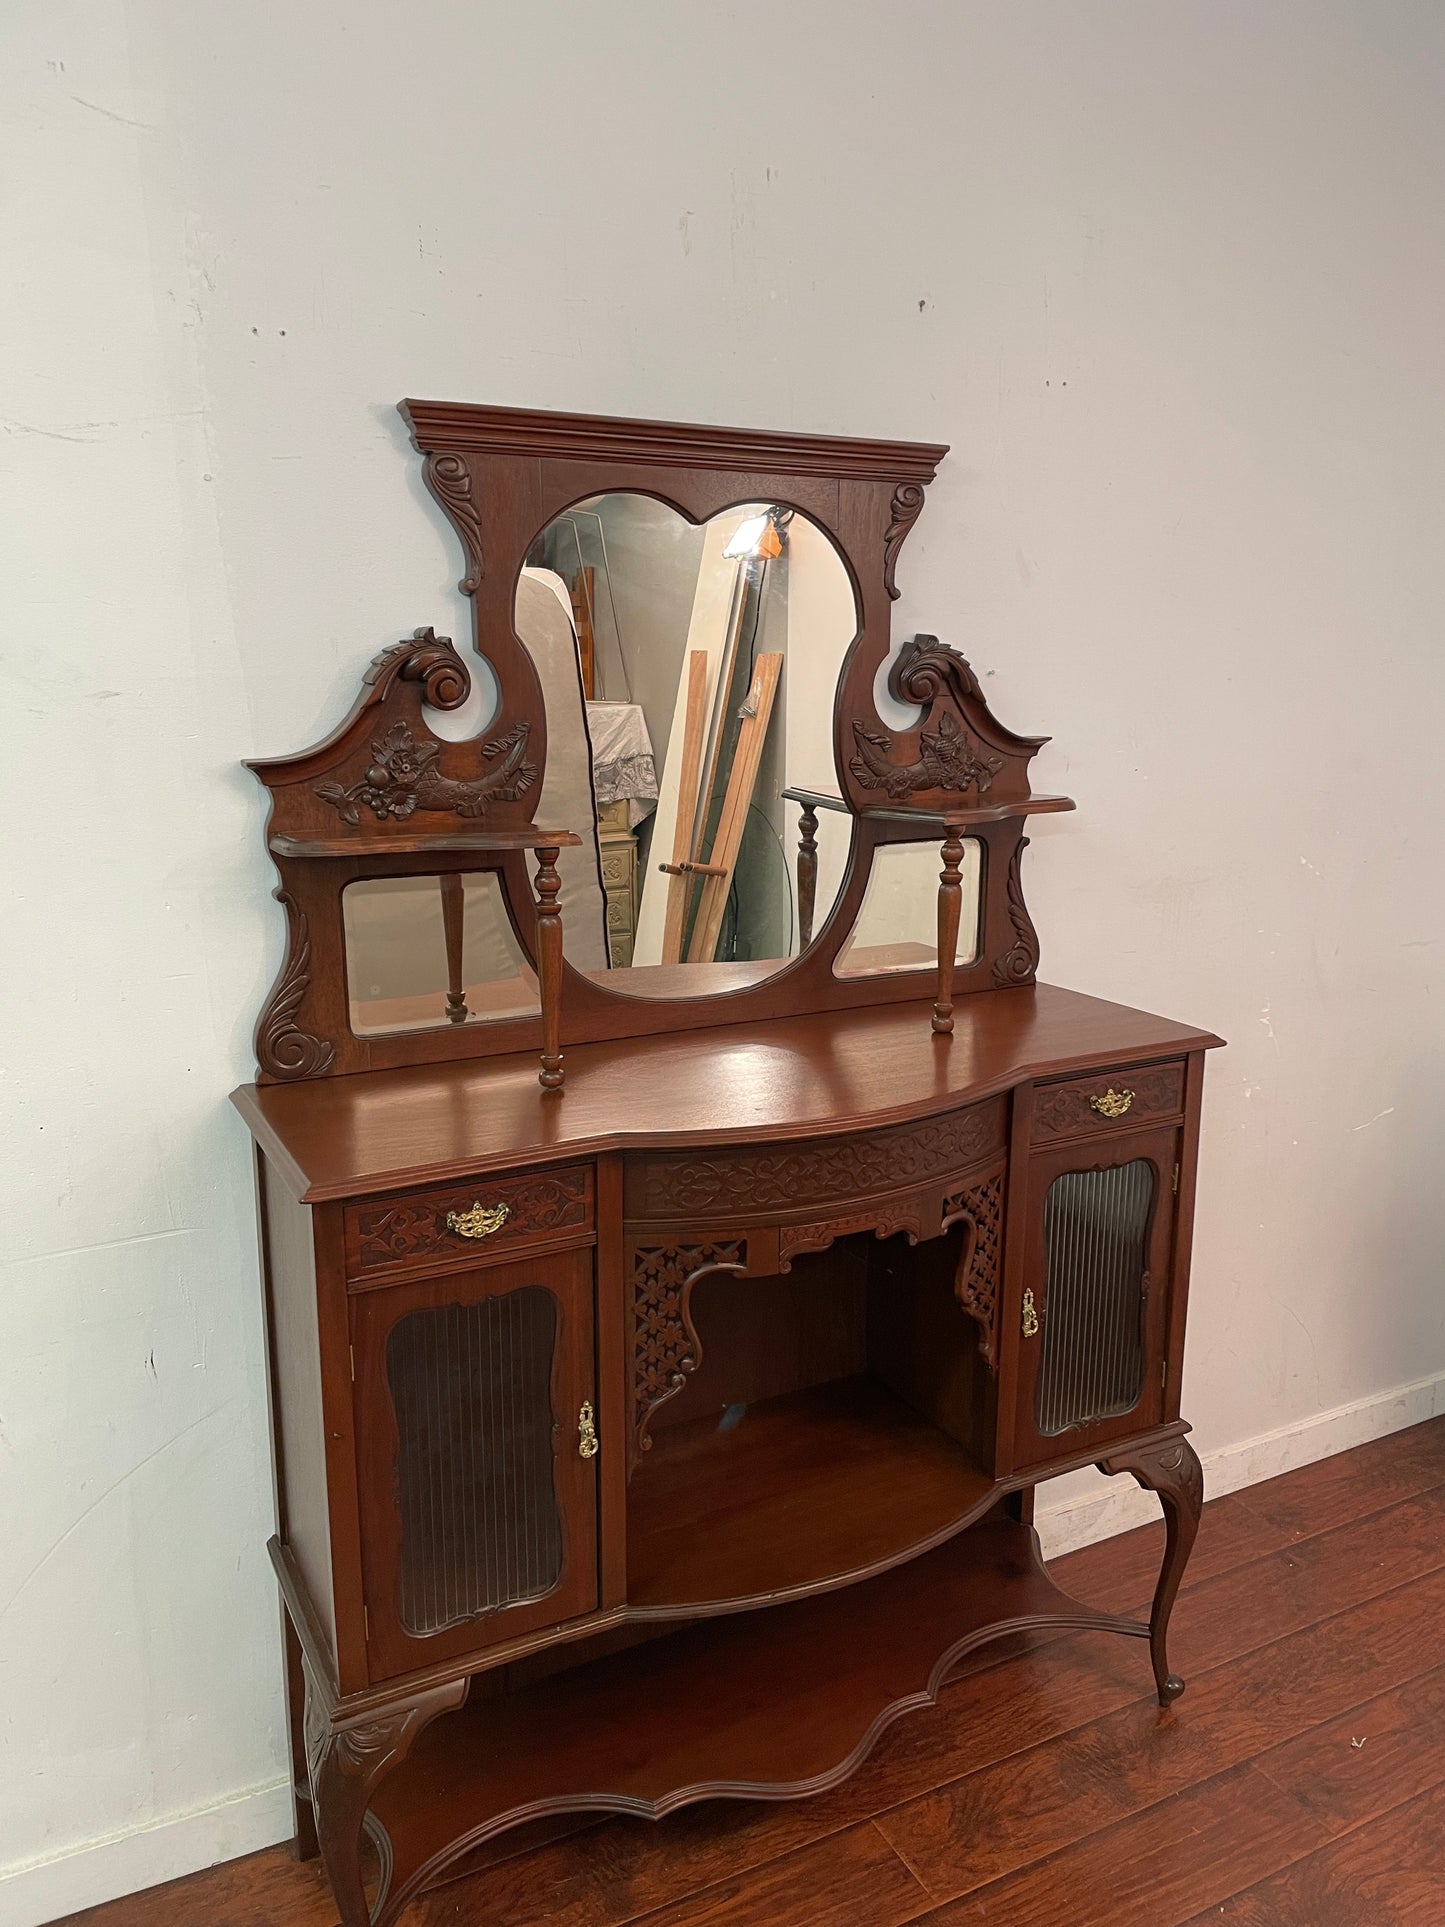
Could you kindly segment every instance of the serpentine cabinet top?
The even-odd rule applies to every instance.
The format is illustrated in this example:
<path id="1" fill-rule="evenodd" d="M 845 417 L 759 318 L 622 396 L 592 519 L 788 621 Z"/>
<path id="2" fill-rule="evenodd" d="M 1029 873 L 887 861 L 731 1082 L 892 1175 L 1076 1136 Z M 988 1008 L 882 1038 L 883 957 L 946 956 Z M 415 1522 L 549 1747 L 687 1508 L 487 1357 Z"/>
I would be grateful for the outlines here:
<path id="1" fill-rule="evenodd" d="M 572 1046 L 564 1092 L 541 1091 L 532 1052 L 297 1083 L 242 1086 L 232 1096 L 263 1150 L 299 1198 L 314 1204 L 379 1190 L 620 1149 L 817 1138 L 939 1115 L 1029 1080 L 1217 1047 L 1214 1034 L 1069 990 L 1038 984 L 962 1000 L 951 1040 L 933 1037 L 922 1005 L 908 1003 Z"/>

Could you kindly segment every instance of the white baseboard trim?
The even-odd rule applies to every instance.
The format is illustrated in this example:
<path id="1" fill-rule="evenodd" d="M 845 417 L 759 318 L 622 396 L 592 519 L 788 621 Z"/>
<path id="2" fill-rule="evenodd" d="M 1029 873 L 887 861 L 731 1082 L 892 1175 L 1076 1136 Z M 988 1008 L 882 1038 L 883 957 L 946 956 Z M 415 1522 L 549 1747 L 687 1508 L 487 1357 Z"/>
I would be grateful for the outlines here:
<path id="1" fill-rule="evenodd" d="M 44 1927 L 66 1915 L 264 1848 L 290 1836 L 292 1821 L 287 1781 L 280 1778 L 226 1799 L 0 1872 L 0 1920 L 8 1927 Z M 1207 1495 L 1217 1497 L 1445 1413 L 1445 1373 L 1316 1415 L 1245 1442 L 1203 1455 Z M 1049 1503 L 1043 1486 L 1036 1520 L 1046 1556 L 1051 1558 L 1158 1518 L 1158 1501 L 1126 1478 L 1093 1476 L 1097 1489 Z"/>
<path id="2" fill-rule="evenodd" d="M 7 1927 L 43 1927 L 74 1912 L 150 1888 L 216 1864 L 263 1849 L 291 1836 L 292 1822 L 289 1782 L 284 1778 L 251 1788 L 217 1803 L 165 1817 L 144 1826 L 81 1844 L 0 1872 L 0 1920 Z"/>
<path id="3" fill-rule="evenodd" d="M 1207 1499 L 1220 1496 L 1445 1414 L 1445 1374 L 1438 1374 L 1307 1418 L 1241 1443 L 1201 1454 Z M 1158 1500 L 1127 1478 L 1084 1473 L 1097 1489 L 1048 1502 L 1048 1486 L 1040 1487 L 1035 1520 L 1046 1558 L 1052 1558 L 1159 1518 Z"/>

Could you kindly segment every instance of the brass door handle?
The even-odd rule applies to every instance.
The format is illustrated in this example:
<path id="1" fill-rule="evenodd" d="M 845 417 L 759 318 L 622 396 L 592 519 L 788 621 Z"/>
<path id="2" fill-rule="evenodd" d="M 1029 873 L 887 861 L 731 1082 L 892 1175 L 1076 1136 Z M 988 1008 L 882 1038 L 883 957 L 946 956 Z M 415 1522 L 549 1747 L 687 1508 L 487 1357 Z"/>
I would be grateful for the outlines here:
<path id="1" fill-rule="evenodd" d="M 510 1214 L 510 1207 L 505 1203 L 489 1206 L 476 1202 L 467 1212 L 447 1212 L 446 1227 L 467 1239 L 481 1239 L 492 1235 L 504 1225 Z"/>
<path id="2" fill-rule="evenodd" d="M 1106 1119 L 1114 1119 L 1126 1115 L 1136 1095 L 1132 1089 L 1114 1090 L 1111 1086 L 1101 1095 L 1091 1095 L 1088 1101 L 1091 1109 Z"/>
<path id="3" fill-rule="evenodd" d="M 591 1401 L 585 1401 L 580 1408 L 578 1425 L 579 1433 L 578 1454 L 585 1460 L 590 1460 L 599 1454 L 600 1447 L 596 1430 L 594 1409 Z"/>
<path id="4" fill-rule="evenodd" d="M 1039 1329 L 1039 1322 L 1036 1310 L 1034 1295 L 1030 1288 L 1024 1292 L 1022 1311 L 1022 1334 L 1025 1339 L 1035 1336 Z"/>

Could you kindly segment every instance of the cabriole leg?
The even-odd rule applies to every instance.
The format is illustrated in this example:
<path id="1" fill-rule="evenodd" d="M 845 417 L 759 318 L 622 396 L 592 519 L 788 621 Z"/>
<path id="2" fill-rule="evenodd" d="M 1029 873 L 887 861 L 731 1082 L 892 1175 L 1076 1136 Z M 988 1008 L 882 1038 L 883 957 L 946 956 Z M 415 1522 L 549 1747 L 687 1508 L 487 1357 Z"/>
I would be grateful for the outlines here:
<path id="1" fill-rule="evenodd" d="M 1101 1461 L 1100 1469 L 1110 1475 L 1128 1471 L 1143 1488 L 1154 1491 L 1160 1499 L 1166 1522 L 1166 1550 L 1151 1609 L 1150 1628 L 1151 1655 L 1160 1703 L 1167 1706 L 1184 1692 L 1185 1681 L 1168 1669 L 1165 1644 L 1170 1616 L 1196 1535 L 1203 1504 L 1203 1477 L 1201 1464 L 1189 1442 L 1181 1437 L 1150 1448 L 1122 1452 Z"/>
<path id="2" fill-rule="evenodd" d="M 385 1775 L 405 1759 L 418 1735 L 431 1719 L 461 1703 L 467 1682 L 451 1683 L 350 1725 L 334 1726 L 324 1698 L 306 1668 L 306 1728 L 308 1772 L 320 1852 L 340 1917 L 340 1927 L 371 1927 L 372 1920 L 385 1918 L 385 1893 L 391 1871 L 384 1851 L 382 1881 L 375 1916 L 367 1900 L 361 1865 L 361 1848 L 368 1806 Z M 384 1846 L 384 1836 L 377 1830 L 378 1843 Z"/>

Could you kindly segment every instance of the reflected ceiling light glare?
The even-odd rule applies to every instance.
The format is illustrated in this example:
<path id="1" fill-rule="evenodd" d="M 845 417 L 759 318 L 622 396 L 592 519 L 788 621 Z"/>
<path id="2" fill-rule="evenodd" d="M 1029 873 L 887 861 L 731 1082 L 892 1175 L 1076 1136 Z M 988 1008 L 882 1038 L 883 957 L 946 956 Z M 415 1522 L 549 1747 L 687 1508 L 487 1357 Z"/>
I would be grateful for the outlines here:
<path id="1" fill-rule="evenodd" d="M 781 554 L 781 538 L 774 519 L 775 511 L 770 509 L 761 514 L 750 518 L 741 523 L 723 550 L 724 559 L 740 559 L 761 556 L 771 558 Z"/>

